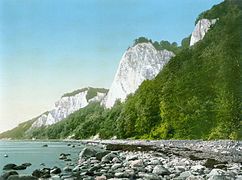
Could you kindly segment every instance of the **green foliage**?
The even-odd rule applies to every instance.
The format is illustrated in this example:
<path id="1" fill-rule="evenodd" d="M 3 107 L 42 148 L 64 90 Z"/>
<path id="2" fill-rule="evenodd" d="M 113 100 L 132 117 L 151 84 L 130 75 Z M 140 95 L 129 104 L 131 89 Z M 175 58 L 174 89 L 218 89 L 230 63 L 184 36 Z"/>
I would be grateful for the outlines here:
<path id="1" fill-rule="evenodd" d="M 98 92 L 101 93 L 106 93 L 109 91 L 107 89 L 101 88 L 95 88 L 89 87 L 88 90 L 86 97 L 87 100 L 89 100 L 95 97 L 95 95 L 96 97 Z"/>
<path id="2" fill-rule="evenodd" d="M 210 11 L 205 12 L 202 16 L 208 18 L 220 18 L 207 34 L 204 39 L 189 49 L 189 37 L 183 40 L 181 50 L 169 62 L 155 79 L 155 80 L 144 82 L 132 97 L 128 98 L 121 116 L 120 129 L 122 129 L 121 137 L 146 137 L 158 139 L 168 139 L 172 138 L 177 139 L 236 139 L 241 138 L 241 45 L 241 26 L 241 6 L 238 6 L 237 1 L 227 1 L 215 7 Z M 163 46 L 167 48 L 169 42 L 162 42 Z M 159 43 L 155 42 L 155 47 L 159 49 Z"/>
<path id="3" fill-rule="evenodd" d="M 66 97 L 75 96 L 75 95 L 88 90 L 88 88 L 81 88 L 83 89 L 79 89 L 69 93 L 65 93 L 62 97 Z"/>
<path id="4" fill-rule="evenodd" d="M 164 41 L 164 40 L 159 42 L 155 41 L 154 42 L 150 39 L 144 37 L 140 37 L 134 40 L 134 42 L 133 46 L 134 46 L 139 43 L 148 43 L 148 42 L 152 44 L 155 48 L 157 50 L 162 50 L 166 49 L 166 50 L 174 52 L 175 54 L 179 52 L 180 51 L 180 47 L 177 46 L 179 45 L 175 42 L 171 43 L 168 41 Z"/>
<path id="5" fill-rule="evenodd" d="M 189 48 L 190 44 L 191 35 L 187 37 L 182 40 L 181 45 L 182 48 Z"/>
<path id="6" fill-rule="evenodd" d="M 134 40 L 134 42 L 133 46 L 134 46 L 140 43 L 148 43 L 148 42 L 152 43 L 152 40 L 145 37 L 140 37 Z"/>
<path id="7" fill-rule="evenodd" d="M 32 120 L 27 121 L 18 125 L 17 127 L 13 129 L 0 134 L 0 139 L 6 138 L 15 139 L 21 139 L 25 136 L 25 132 L 27 132 L 27 131 L 32 125 L 35 120 L 36 119 L 32 119 Z"/>
<path id="8" fill-rule="evenodd" d="M 33 129 L 28 138 L 49 139 L 62 139 L 66 138 L 85 139 L 95 135 L 99 134 L 101 138 L 110 138 L 117 135 L 117 129 L 116 122 L 118 118 L 122 108 L 122 104 L 118 101 L 112 109 L 105 109 L 98 103 L 92 103 L 88 105 L 88 106 L 77 111 L 72 114 L 65 119 L 53 125 L 45 127 Z"/>
<path id="9" fill-rule="evenodd" d="M 95 88 L 89 87 L 87 88 L 79 89 L 74 91 L 70 93 L 67 93 L 62 96 L 63 97 L 75 96 L 75 95 L 85 91 L 87 91 L 86 99 L 89 100 L 96 96 L 98 92 L 101 93 L 107 93 L 108 91 L 107 89 L 101 88 Z"/>

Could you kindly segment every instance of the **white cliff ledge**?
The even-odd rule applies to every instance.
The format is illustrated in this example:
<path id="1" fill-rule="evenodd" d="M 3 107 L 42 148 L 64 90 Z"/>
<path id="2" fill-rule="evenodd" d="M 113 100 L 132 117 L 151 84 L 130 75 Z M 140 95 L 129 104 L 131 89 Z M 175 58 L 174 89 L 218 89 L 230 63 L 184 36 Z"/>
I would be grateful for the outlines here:
<path id="1" fill-rule="evenodd" d="M 112 107 L 117 99 L 124 101 L 128 94 L 135 92 L 144 80 L 152 79 L 160 72 L 163 67 L 170 59 L 170 58 L 174 56 L 174 53 L 166 50 L 157 51 L 151 43 L 139 43 L 133 47 L 129 48 L 123 55 L 121 60 L 117 71 L 110 89 L 103 103 L 105 107 L 110 108 Z"/>
<path id="2" fill-rule="evenodd" d="M 107 90 L 101 89 L 90 88 L 86 88 L 76 94 L 77 91 L 74 91 L 73 96 L 62 96 L 61 99 L 56 102 L 55 105 L 54 109 L 48 112 L 43 114 L 33 123 L 32 128 L 36 128 L 49 125 L 54 124 L 60 121 L 65 118 L 72 113 L 86 106 L 91 102 L 97 101 L 98 102 L 102 101 L 105 96 L 106 96 Z M 96 91 L 91 93 L 95 95 L 88 95 L 90 94 L 89 92 L 91 91 Z"/>
<path id="3" fill-rule="evenodd" d="M 202 19 L 198 21 L 193 32 L 192 33 L 190 42 L 190 46 L 194 45 L 194 44 L 203 39 L 208 30 L 210 29 L 211 25 L 215 24 L 217 20 L 218 19 L 210 19 L 212 20 L 206 19 Z"/>

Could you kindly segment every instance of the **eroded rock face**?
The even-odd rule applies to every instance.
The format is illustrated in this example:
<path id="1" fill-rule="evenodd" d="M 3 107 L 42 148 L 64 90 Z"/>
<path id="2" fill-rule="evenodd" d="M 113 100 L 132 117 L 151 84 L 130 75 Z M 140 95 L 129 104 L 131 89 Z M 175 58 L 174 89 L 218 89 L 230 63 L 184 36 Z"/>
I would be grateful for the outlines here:
<path id="1" fill-rule="evenodd" d="M 190 46 L 194 45 L 194 44 L 203 39 L 208 30 L 210 29 L 211 25 L 215 24 L 217 20 L 218 19 L 211 19 L 213 20 L 206 19 L 202 19 L 198 21 L 193 32 L 192 33 L 190 42 Z"/>
<path id="2" fill-rule="evenodd" d="M 90 99 L 87 98 L 87 94 L 89 90 L 89 88 L 86 88 L 86 90 L 72 96 L 65 96 L 56 102 L 54 108 L 50 111 L 41 115 L 37 120 L 33 123 L 32 128 L 37 128 L 43 126 L 45 126 L 57 123 L 58 122 L 65 118 L 72 113 L 86 106 L 91 102 L 98 101 L 96 102 L 100 102 L 106 95 L 106 93 L 97 92 L 97 95 Z"/>
<path id="3" fill-rule="evenodd" d="M 130 48 L 123 55 L 114 79 L 110 89 L 103 103 L 107 108 L 111 108 L 114 104 L 117 99 L 124 101 L 128 94 L 135 92 L 143 81 L 148 79 L 152 79 L 160 72 L 164 65 L 168 62 L 170 58 L 174 56 L 174 53 L 166 50 L 157 51 L 151 43 L 140 43 Z"/>

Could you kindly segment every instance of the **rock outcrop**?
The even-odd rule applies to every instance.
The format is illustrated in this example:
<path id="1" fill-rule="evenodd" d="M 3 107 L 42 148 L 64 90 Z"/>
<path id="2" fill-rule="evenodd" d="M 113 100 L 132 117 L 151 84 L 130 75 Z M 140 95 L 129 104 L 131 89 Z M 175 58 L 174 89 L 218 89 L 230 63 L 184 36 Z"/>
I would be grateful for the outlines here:
<path id="1" fill-rule="evenodd" d="M 164 65 L 168 62 L 170 58 L 174 56 L 174 53 L 166 50 L 157 51 L 151 43 L 139 43 L 134 46 L 128 49 L 123 55 L 121 60 L 117 71 L 110 89 L 103 103 L 105 107 L 110 108 L 112 107 L 117 99 L 124 101 L 128 94 L 135 92 L 143 81 L 148 79 L 152 79 L 160 72 Z"/>
<path id="2" fill-rule="evenodd" d="M 38 128 L 38 127 L 50 125 L 56 123 L 65 118 L 72 113 L 86 106 L 91 102 L 97 101 L 98 102 L 102 101 L 105 96 L 106 96 L 107 90 L 103 89 L 98 89 L 92 88 L 88 87 L 90 88 L 86 88 L 72 92 L 73 93 L 68 93 L 62 96 L 60 100 L 58 100 L 55 104 L 55 108 L 50 111 L 41 115 L 32 125 L 32 128 Z"/>
<path id="3" fill-rule="evenodd" d="M 211 25 L 215 24 L 217 20 L 218 19 L 211 19 L 213 20 L 206 19 L 202 19 L 198 21 L 193 32 L 192 33 L 190 42 L 190 46 L 194 45 L 194 44 L 203 39 L 208 30 L 210 29 Z"/>

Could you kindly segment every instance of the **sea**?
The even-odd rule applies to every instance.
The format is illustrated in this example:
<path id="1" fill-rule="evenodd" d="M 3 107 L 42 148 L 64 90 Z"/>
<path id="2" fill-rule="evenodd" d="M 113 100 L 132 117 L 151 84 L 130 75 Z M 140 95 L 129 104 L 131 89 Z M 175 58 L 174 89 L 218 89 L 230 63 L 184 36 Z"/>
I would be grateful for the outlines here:
<path id="1" fill-rule="evenodd" d="M 21 170 L 17 172 L 20 174 L 26 174 L 30 175 L 36 169 L 47 168 L 51 168 L 56 166 L 62 169 L 67 166 L 67 163 L 72 163 L 73 165 L 77 165 L 79 153 L 85 146 L 77 142 L 59 141 L 22 141 L 4 140 L 0 140 L 0 175 L 4 173 L 3 168 L 4 165 L 11 163 L 18 165 L 25 163 L 30 163 L 33 164 L 25 170 Z M 64 160 L 59 160 L 59 156 L 61 153 L 70 154 L 70 158 L 73 161 L 68 162 L 62 161 Z M 42 147 L 46 145 L 49 147 Z M 6 154 L 9 157 L 5 157 Z"/>

